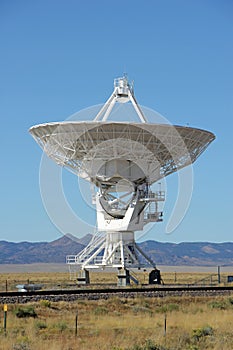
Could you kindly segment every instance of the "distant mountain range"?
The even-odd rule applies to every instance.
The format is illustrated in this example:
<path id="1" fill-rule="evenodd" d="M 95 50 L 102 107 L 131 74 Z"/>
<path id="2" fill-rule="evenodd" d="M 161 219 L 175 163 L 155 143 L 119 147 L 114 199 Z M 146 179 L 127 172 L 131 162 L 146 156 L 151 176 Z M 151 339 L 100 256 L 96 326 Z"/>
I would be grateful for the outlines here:
<path id="1" fill-rule="evenodd" d="M 209 266 L 224 265 L 233 265 L 233 242 L 219 243 L 197 242 L 187 242 L 177 244 L 173 243 L 163 243 L 151 240 L 140 243 L 138 244 L 146 253 L 149 256 L 159 265 L 170 265 L 174 266 L 178 265 L 197 266 L 205 265 Z M 79 239 L 69 234 L 67 234 L 56 240 L 51 242 L 22 242 L 16 243 L 4 241 L 0 241 L 0 264 L 19 264 L 42 263 L 65 263 L 66 255 L 71 255 L 79 253 L 88 243 L 92 236 L 89 234 Z"/>

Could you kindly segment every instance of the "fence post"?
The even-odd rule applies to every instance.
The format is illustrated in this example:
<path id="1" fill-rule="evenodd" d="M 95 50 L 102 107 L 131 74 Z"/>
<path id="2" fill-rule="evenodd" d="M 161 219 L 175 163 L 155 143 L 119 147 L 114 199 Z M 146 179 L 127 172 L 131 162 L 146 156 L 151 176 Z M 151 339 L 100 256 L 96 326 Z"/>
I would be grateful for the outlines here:
<path id="1" fill-rule="evenodd" d="M 6 335 L 7 321 L 7 304 L 4 304 L 4 309 L 3 307 L 4 311 L 4 334 Z"/>
<path id="2" fill-rule="evenodd" d="M 221 282 L 220 271 L 220 266 L 218 266 L 218 284 L 222 283 Z"/>
<path id="3" fill-rule="evenodd" d="M 77 338 L 78 330 L 78 313 L 76 313 L 75 322 L 75 335 Z"/>
<path id="4" fill-rule="evenodd" d="M 165 312 L 164 319 L 164 335 L 166 338 L 167 324 L 167 316 Z"/>

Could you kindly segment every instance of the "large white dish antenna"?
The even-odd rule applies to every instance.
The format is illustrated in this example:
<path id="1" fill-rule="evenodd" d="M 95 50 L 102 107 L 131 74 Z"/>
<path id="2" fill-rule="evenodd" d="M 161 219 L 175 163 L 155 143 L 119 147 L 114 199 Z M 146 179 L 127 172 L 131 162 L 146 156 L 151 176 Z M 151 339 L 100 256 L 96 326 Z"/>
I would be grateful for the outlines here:
<path id="1" fill-rule="evenodd" d="M 134 235 L 135 231 L 143 230 L 144 225 L 150 222 L 161 222 L 163 214 L 159 208 L 160 202 L 165 200 L 163 191 L 152 192 L 149 186 L 162 178 L 194 162 L 198 157 L 215 138 L 211 132 L 186 126 L 175 126 L 167 124 L 148 123 L 147 119 L 134 97 L 133 88 L 125 77 L 114 80 L 114 91 L 108 100 L 99 111 L 93 121 L 70 121 L 40 124 L 30 128 L 30 133 L 50 158 L 60 165 L 66 167 L 77 175 L 96 185 L 98 189 L 95 199 L 96 204 L 98 229 L 101 234 L 96 234 L 91 242 L 82 252 L 75 256 L 68 256 L 67 261 L 70 266 L 81 266 L 85 282 L 90 281 L 85 269 L 100 267 L 115 267 L 124 269 L 130 267 L 142 267 L 139 254 L 153 266 L 155 266 L 154 262 L 139 248 L 135 241 Z M 120 122 L 107 120 L 112 111 L 115 104 L 131 102 L 141 122 Z M 122 280 L 121 273 L 118 280 Z"/>
<path id="2" fill-rule="evenodd" d="M 148 178 L 150 183 L 154 183 L 161 178 L 170 174 L 194 162 L 197 158 L 215 138 L 211 132 L 195 128 L 182 126 L 175 126 L 167 124 L 134 123 L 120 122 L 73 122 L 48 123 L 34 126 L 29 130 L 31 134 L 46 153 L 51 158 L 57 163 L 68 168 L 79 176 L 98 185 L 100 181 L 100 176 L 104 176 L 108 177 L 108 174 L 102 174 L 100 170 L 105 163 L 114 160 L 119 161 L 120 166 L 122 161 L 127 161 L 138 165 L 143 172 L 144 177 Z"/>

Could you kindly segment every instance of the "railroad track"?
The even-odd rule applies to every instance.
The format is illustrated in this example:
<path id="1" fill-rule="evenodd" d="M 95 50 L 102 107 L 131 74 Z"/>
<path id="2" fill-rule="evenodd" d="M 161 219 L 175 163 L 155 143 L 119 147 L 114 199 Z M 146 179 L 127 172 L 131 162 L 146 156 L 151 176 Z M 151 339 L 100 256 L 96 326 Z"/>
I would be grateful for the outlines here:
<path id="1" fill-rule="evenodd" d="M 52 290 L 46 290 L 23 292 L 14 291 L 12 292 L 0 292 L 0 304 L 6 304 L 34 302 L 44 299 L 52 301 L 71 301 L 87 299 L 88 300 L 92 300 L 107 299 L 111 297 L 116 297 L 133 298 L 141 296 L 149 297 L 184 296 L 206 296 L 233 295 L 233 286 L 157 286 L 155 287 L 142 287 L 132 288 L 128 287 L 124 288 L 101 288 L 95 289 L 86 288 L 59 290 L 60 289 Z"/>

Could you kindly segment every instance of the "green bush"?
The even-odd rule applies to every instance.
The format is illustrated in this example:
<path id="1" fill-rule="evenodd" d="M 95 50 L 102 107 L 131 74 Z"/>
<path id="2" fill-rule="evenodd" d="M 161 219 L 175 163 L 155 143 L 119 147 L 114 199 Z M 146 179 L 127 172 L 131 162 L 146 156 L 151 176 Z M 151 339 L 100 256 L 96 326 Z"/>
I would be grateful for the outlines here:
<path id="1" fill-rule="evenodd" d="M 25 307 L 17 307 L 14 311 L 15 315 L 19 318 L 24 318 L 31 317 L 36 318 L 37 316 L 37 314 L 32 306 L 27 306 Z"/>
<path id="2" fill-rule="evenodd" d="M 213 328 L 209 326 L 206 326 L 201 328 L 195 329 L 193 331 L 192 336 L 194 340 L 198 341 L 202 338 L 206 336 L 210 336 L 213 335 L 214 331 L 213 333 Z"/>
<path id="3" fill-rule="evenodd" d="M 65 331 L 68 327 L 66 322 L 65 321 L 61 321 L 53 325 L 53 329 L 54 328 L 61 332 Z"/>
<path id="4" fill-rule="evenodd" d="M 35 324 L 35 328 L 39 330 L 46 329 L 47 328 L 47 324 L 45 322 L 41 321 L 37 321 Z"/>
<path id="5" fill-rule="evenodd" d="M 197 345 L 193 344 L 195 345 L 191 345 L 186 349 L 189 350 L 200 350 L 200 349 Z"/>
<path id="6" fill-rule="evenodd" d="M 40 299 L 40 304 L 43 308 L 44 307 L 50 308 L 51 306 L 51 301 L 42 299 L 41 301 Z"/>
<path id="7" fill-rule="evenodd" d="M 156 311 L 164 313 L 175 311 L 178 311 L 179 309 L 179 305 L 174 303 L 170 303 L 170 304 L 160 306 L 158 310 Z"/>
<path id="8" fill-rule="evenodd" d="M 133 306 L 132 311 L 137 314 L 138 313 L 147 313 L 152 314 L 152 312 L 149 308 L 142 306 Z"/>
<path id="9" fill-rule="evenodd" d="M 163 347 L 163 346 L 155 344 L 151 339 L 147 339 L 143 345 L 138 345 L 136 344 L 131 348 L 127 350 L 165 350 L 167 349 Z"/>
<path id="10" fill-rule="evenodd" d="M 21 337 L 17 339 L 17 343 L 13 344 L 12 349 L 15 350 L 31 350 L 31 347 L 29 345 L 29 340 L 27 336 L 21 336 Z"/>
<path id="11" fill-rule="evenodd" d="M 100 306 L 97 306 L 94 310 L 94 315 L 106 315 L 108 312 L 109 311 L 108 308 Z"/>
<path id="12" fill-rule="evenodd" d="M 220 310 L 231 309 L 233 306 L 233 298 L 231 297 L 228 298 L 220 300 L 215 300 L 211 302 L 208 303 L 208 306 L 213 309 L 222 309 Z"/>
<path id="13" fill-rule="evenodd" d="M 227 306 L 225 300 L 220 301 L 222 300 L 218 301 L 213 301 L 208 303 L 208 306 L 213 309 L 222 309 L 222 310 L 227 308 Z"/>

